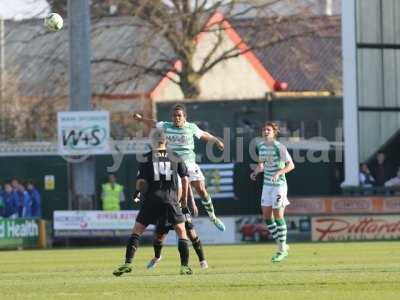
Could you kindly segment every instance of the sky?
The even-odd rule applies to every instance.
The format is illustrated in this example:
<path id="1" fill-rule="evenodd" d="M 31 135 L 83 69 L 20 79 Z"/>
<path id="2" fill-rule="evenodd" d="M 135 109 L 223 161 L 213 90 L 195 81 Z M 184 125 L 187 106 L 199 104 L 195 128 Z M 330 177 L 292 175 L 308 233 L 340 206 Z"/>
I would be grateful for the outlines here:
<path id="1" fill-rule="evenodd" d="M 0 0 L 0 17 L 4 19 L 14 19 L 19 20 L 27 18 L 42 18 L 49 12 L 49 8 L 48 4 L 46 0 Z"/>

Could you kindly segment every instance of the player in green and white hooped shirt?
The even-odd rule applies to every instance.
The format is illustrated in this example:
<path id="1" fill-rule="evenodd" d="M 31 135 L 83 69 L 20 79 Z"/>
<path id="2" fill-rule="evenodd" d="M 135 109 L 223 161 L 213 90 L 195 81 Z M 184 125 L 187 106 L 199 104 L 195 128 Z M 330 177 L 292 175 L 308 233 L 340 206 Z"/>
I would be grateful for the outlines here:
<path id="1" fill-rule="evenodd" d="M 148 125 L 163 129 L 166 135 L 168 142 L 168 147 L 183 159 L 188 169 L 191 186 L 195 188 L 198 194 L 201 198 L 202 203 L 208 214 L 210 219 L 220 231 L 225 231 L 225 226 L 221 220 L 216 217 L 212 201 L 205 187 L 205 179 L 203 174 L 196 162 L 196 155 L 194 151 L 194 137 L 209 142 L 215 143 L 219 149 L 224 150 L 224 143 L 209 133 L 200 129 L 196 124 L 188 122 L 186 121 L 187 115 L 184 106 L 178 104 L 173 107 L 172 112 L 172 122 L 155 122 L 154 120 L 144 119 L 140 114 L 135 114 L 134 119 L 148 123 Z"/>
<path id="2" fill-rule="evenodd" d="M 263 187 L 261 201 L 262 214 L 268 229 L 278 245 L 278 251 L 272 258 L 272 262 L 281 262 L 288 254 L 288 247 L 286 243 L 287 229 L 284 217 L 284 211 L 289 202 L 287 198 L 287 184 L 285 174 L 293 170 L 294 166 L 292 159 L 285 146 L 276 140 L 279 129 L 278 124 L 271 122 L 266 122 L 263 128 L 263 141 L 257 145 L 258 157 L 258 164 L 256 169 L 250 175 L 251 179 L 256 180 L 257 173 L 264 172 Z"/>

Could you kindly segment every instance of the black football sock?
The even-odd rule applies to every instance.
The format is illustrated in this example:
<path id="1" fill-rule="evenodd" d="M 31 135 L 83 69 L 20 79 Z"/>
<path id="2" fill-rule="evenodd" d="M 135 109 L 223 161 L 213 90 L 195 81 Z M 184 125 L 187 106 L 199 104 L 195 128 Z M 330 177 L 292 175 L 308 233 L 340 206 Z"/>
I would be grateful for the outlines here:
<path id="1" fill-rule="evenodd" d="M 132 234 L 128 241 L 128 243 L 126 249 L 126 256 L 125 263 L 131 263 L 137 249 L 139 244 L 139 238 L 140 236 L 136 234 Z"/>
<path id="2" fill-rule="evenodd" d="M 153 241 L 154 255 L 156 258 L 160 258 L 161 256 L 161 251 L 163 246 L 163 242 L 157 239 L 154 239 Z"/>
<path id="3" fill-rule="evenodd" d="M 178 244 L 178 248 L 180 255 L 181 264 L 182 266 L 186 266 L 188 265 L 189 257 L 189 241 L 186 239 L 179 239 Z"/>
<path id="4" fill-rule="evenodd" d="M 196 237 L 196 238 L 192 240 L 192 245 L 198 257 L 199 261 L 201 261 L 205 260 L 204 252 L 202 246 L 201 239 L 200 241 L 199 237 Z"/>

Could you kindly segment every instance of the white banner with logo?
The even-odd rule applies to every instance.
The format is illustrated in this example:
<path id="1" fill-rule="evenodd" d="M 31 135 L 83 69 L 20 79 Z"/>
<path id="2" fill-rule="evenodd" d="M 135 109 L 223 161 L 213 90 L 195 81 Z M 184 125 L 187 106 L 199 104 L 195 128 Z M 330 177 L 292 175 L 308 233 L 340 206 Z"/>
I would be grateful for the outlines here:
<path id="1" fill-rule="evenodd" d="M 132 229 L 135 222 L 138 211 L 130 210 L 128 211 L 109 211 L 111 212 L 103 211 L 54 211 L 53 216 L 53 221 L 54 237 L 58 238 L 87 237 L 119 237 L 128 236 Z M 152 230 L 155 226 L 149 226 L 148 230 Z"/>
<path id="2" fill-rule="evenodd" d="M 134 210 L 129 210 L 125 211 L 112 211 L 108 212 L 104 211 L 54 211 L 53 216 L 54 237 L 105 237 L 128 236 L 132 229 L 135 222 L 138 211 Z M 193 219 L 193 223 L 196 231 L 204 244 L 224 244 L 235 243 L 235 222 L 236 218 L 232 217 L 223 217 L 221 218 L 227 228 L 224 232 L 220 232 L 206 216 Z M 166 242 L 168 244 L 176 244 L 177 239 L 173 229 L 168 236 Z M 154 225 L 150 225 L 147 229 L 145 235 L 149 236 L 153 236 Z"/>
<path id="3" fill-rule="evenodd" d="M 110 126 L 110 117 L 108 111 L 74 111 L 69 112 L 58 112 L 58 150 L 60 155 L 77 155 L 100 154 L 109 152 Z"/>
<path id="4" fill-rule="evenodd" d="M 312 217 L 312 241 L 336 241 L 359 240 L 392 240 L 400 238 L 400 216 L 396 215 L 366 215 L 362 216 L 330 216 Z"/>
<path id="5" fill-rule="evenodd" d="M 126 211 L 54 211 L 53 216 L 53 226 L 54 230 L 131 230 L 135 222 L 138 211 L 134 210 L 128 210 Z"/>

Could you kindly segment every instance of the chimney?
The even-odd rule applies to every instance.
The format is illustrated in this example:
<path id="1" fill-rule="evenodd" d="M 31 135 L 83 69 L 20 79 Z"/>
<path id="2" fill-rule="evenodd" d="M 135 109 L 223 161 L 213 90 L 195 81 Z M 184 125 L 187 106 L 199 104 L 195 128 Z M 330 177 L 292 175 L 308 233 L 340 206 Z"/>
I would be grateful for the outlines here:
<path id="1" fill-rule="evenodd" d="M 118 11 L 118 5 L 116 4 L 111 4 L 109 7 L 109 15 L 116 15 Z"/>
<path id="2" fill-rule="evenodd" d="M 333 0 L 326 0 L 325 13 L 326 15 L 331 16 L 333 15 Z"/>

